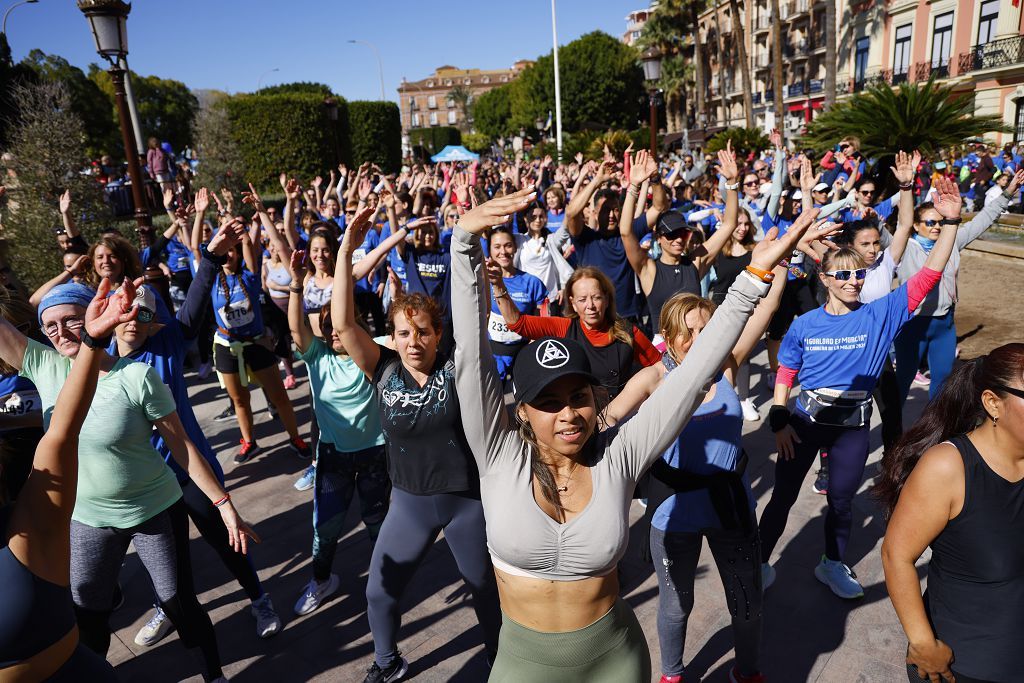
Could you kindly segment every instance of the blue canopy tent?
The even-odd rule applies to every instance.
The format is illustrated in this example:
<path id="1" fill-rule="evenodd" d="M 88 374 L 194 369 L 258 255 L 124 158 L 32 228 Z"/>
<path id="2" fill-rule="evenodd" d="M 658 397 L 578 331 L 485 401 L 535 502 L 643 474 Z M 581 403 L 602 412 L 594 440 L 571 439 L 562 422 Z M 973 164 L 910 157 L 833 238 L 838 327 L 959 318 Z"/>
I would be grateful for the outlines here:
<path id="1" fill-rule="evenodd" d="M 479 155 L 471 152 L 461 145 L 447 145 L 439 153 L 431 157 L 432 161 L 437 162 L 454 162 L 459 161 L 466 162 L 479 160 Z"/>

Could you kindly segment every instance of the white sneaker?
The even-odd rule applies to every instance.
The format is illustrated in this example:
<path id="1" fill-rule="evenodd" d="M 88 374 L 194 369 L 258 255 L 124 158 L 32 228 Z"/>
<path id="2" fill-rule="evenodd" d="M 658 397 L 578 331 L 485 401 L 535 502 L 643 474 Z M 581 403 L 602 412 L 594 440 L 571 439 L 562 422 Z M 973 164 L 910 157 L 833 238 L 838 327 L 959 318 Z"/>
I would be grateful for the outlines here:
<path id="1" fill-rule="evenodd" d="M 302 595 L 295 605 L 294 610 L 297 615 L 306 615 L 316 610 L 322 603 L 325 599 L 337 591 L 340 585 L 340 579 L 336 574 L 332 573 L 327 581 L 319 584 L 314 578 L 310 581 Z"/>
<path id="2" fill-rule="evenodd" d="M 165 637 L 168 633 L 174 629 L 174 625 L 159 606 L 151 618 L 140 630 L 135 637 L 134 642 L 138 645 L 145 647 L 149 647 L 155 644 Z"/>
<path id="3" fill-rule="evenodd" d="M 277 634 L 281 628 L 281 622 L 275 610 L 268 593 L 263 593 L 265 594 L 252 603 L 250 608 L 253 616 L 256 620 L 256 631 L 259 638 L 267 638 Z"/>
<path id="4" fill-rule="evenodd" d="M 762 590 L 765 591 L 773 584 L 776 578 L 776 569 L 767 562 L 763 562 L 761 566 Z"/>
<path id="5" fill-rule="evenodd" d="M 315 464 L 307 467 L 293 485 L 294 488 L 299 491 L 305 491 L 313 488 L 315 481 Z"/>
<path id="6" fill-rule="evenodd" d="M 817 579 L 827 586 L 839 597 L 846 599 L 853 599 L 863 597 L 864 593 L 862 587 L 856 579 L 855 573 L 847 566 L 841 562 L 829 560 L 823 555 L 822 560 L 815 568 L 814 573 Z"/>
<path id="7" fill-rule="evenodd" d="M 761 420 L 759 412 L 753 402 L 753 399 L 749 398 L 741 401 L 741 407 L 744 421 L 752 422 Z"/>

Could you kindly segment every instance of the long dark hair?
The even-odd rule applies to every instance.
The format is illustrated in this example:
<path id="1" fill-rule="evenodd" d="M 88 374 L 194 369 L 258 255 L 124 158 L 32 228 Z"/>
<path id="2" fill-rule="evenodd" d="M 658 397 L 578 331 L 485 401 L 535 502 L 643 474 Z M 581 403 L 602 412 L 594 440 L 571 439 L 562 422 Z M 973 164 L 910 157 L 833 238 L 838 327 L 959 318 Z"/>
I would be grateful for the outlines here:
<path id="1" fill-rule="evenodd" d="M 926 450 L 957 435 L 969 433 L 979 427 L 989 416 L 981 400 L 982 393 L 987 390 L 1004 399 L 1007 394 L 999 386 L 1016 386 L 1024 382 L 1024 343 L 1010 343 L 994 349 L 987 355 L 962 364 L 947 378 L 940 392 L 926 407 L 920 418 L 898 441 L 891 452 L 883 458 L 881 473 L 873 493 L 886 510 L 887 517 L 892 513 L 903 487 L 921 456 Z"/>

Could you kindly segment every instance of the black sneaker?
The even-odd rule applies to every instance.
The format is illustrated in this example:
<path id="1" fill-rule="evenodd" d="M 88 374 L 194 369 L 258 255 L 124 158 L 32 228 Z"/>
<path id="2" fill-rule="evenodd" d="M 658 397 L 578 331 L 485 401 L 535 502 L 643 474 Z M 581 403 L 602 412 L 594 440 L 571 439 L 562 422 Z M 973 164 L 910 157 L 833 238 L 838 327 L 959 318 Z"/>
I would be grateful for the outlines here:
<path id="1" fill-rule="evenodd" d="M 822 453 L 821 466 L 817 471 L 817 475 L 812 487 L 815 493 L 822 495 L 827 495 L 829 481 L 827 456 Z"/>
<path id="2" fill-rule="evenodd" d="M 363 683 L 388 683 L 399 680 L 405 675 L 408 670 L 408 663 L 403 657 L 399 656 L 390 666 L 385 669 L 381 669 L 375 661 L 368 670 Z"/>
<path id="3" fill-rule="evenodd" d="M 260 449 L 255 441 L 247 442 L 242 438 L 240 441 L 241 446 L 238 452 L 234 457 L 234 463 L 241 464 L 250 460 L 258 453 Z"/>
<path id="4" fill-rule="evenodd" d="M 230 420 L 234 419 L 235 415 L 235 411 L 233 405 L 233 403 L 229 403 L 228 407 L 223 411 L 212 419 L 217 422 L 221 422 Z"/>

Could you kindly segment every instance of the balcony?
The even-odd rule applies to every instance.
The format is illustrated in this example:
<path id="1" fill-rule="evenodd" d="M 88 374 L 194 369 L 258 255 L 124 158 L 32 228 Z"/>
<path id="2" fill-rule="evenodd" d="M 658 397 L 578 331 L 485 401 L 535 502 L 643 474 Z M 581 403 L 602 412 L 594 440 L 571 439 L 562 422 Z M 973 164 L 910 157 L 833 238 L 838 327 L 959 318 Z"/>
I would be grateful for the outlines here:
<path id="1" fill-rule="evenodd" d="M 788 16 L 793 17 L 808 13 L 810 9 L 810 0 L 795 0 L 795 1 L 787 3 L 788 11 Z"/>
<path id="2" fill-rule="evenodd" d="M 810 47 L 808 41 L 805 39 L 791 43 L 787 43 L 783 45 L 783 53 L 786 58 L 795 59 L 805 58 L 810 53 Z"/>
<path id="3" fill-rule="evenodd" d="M 809 87 L 808 89 L 810 94 L 821 93 L 824 89 L 824 79 L 811 79 L 809 82 Z"/>
<path id="4" fill-rule="evenodd" d="M 910 72 L 909 65 L 903 65 L 903 66 L 892 69 L 889 85 L 897 85 L 908 82 Z"/>
<path id="5" fill-rule="evenodd" d="M 757 92 L 752 94 L 752 102 L 755 106 L 756 105 L 760 104 L 762 99 L 762 94 L 759 92 Z"/>
<path id="6" fill-rule="evenodd" d="M 926 81 L 933 76 L 938 79 L 949 78 L 949 64 L 948 59 L 943 62 L 920 62 L 915 65 L 915 81 Z"/>
<path id="7" fill-rule="evenodd" d="M 767 68 L 770 63 L 770 55 L 766 53 L 762 54 L 758 54 L 755 59 L 755 64 L 757 68 Z"/>
<path id="8" fill-rule="evenodd" d="M 757 18 L 755 25 L 755 32 L 761 32 L 771 30 L 772 20 L 770 16 L 762 15 Z"/>
<path id="9" fill-rule="evenodd" d="M 786 97 L 793 97 L 803 95 L 805 91 L 804 83 L 797 83 L 786 86 Z"/>
<path id="10" fill-rule="evenodd" d="M 980 45 L 973 46 L 969 52 L 960 54 L 958 61 L 958 74 L 963 74 L 975 71 L 1024 64 L 1024 36 L 1012 36 L 1012 37 L 996 40 Z"/>
<path id="11" fill-rule="evenodd" d="M 859 92 L 875 84 L 885 84 L 892 85 L 894 75 L 892 70 L 888 69 L 882 69 L 880 70 L 872 70 L 855 77 L 851 82 L 849 88 L 853 92 Z M 902 77 L 905 82 L 906 78 L 905 72 Z"/>

